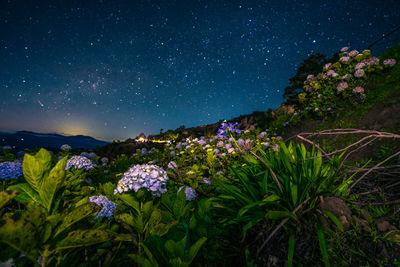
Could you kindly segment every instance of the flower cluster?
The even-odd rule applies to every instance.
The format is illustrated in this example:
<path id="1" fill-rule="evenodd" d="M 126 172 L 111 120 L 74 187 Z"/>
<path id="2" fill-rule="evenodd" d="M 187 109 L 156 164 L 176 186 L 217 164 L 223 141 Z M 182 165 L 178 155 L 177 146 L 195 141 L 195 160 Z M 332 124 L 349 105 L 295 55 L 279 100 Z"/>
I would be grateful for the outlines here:
<path id="1" fill-rule="evenodd" d="M 217 134 L 219 138 L 227 138 L 228 133 L 234 133 L 241 134 L 241 129 L 240 131 L 237 127 L 238 123 L 232 123 L 222 122 L 220 127 L 218 130 L 218 134 Z"/>
<path id="2" fill-rule="evenodd" d="M 76 169 L 82 169 L 89 170 L 94 168 L 95 166 L 92 161 L 85 157 L 81 156 L 74 156 L 69 159 L 68 160 L 66 164 L 66 168 L 64 169 L 68 170 L 73 167 Z"/>
<path id="3" fill-rule="evenodd" d="M 144 165 L 135 165 L 123 174 L 122 178 L 118 181 L 117 187 L 114 191 L 114 194 L 121 193 L 131 190 L 133 190 L 136 192 L 141 188 L 145 188 L 149 191 L 154 195 L 160 196 L 162 194 L 167 192 L 166 185 L 167 180 L 169 179 L 165 170 L 158 166 L 154 165 L 142 164 Z"/>
<path id="4" fill-rule="evenodd" d="M 63 151 L 70 151 L 71 150 L 71 146 L 67 145 L 69 144 L 64 144 L 59 148 Z"/>
<path id="5" fill-rule="evenodd" d="M 4 180 L 15 179 L 23 175 L 23 170 L 22 163 L 18 161 L 14 161 L 16 162 L 6 162 L 0 163 L 0 180 Z"/>
<path id="6" fill-rule="evenodd" d="M 186 200 L 189 201 L 193 201 L 196 197 L 197 195 L 195 190 L 188 186 L 185 186 L 185 191 L 184 191 L 186 196 Z M 181 186 L 178 190 L 177 192 L 180 192 L 184 186 Z"/>
<path id="7" fill-rule="evenodd" d="M 387 59 L 383 61 L 384 66 L 385 65 L 389 65 L 388 66 L 392 67 L 396 64 L 396 60 L 394 59 Z"/>
<path id="8" fill-rule="evenodd" d="M 361 54 L 356 50 L 349 50 L 349 47 L 344 47 L 340 50 L 339 57 L 339 61 L 325 64 L 321 73 L 313 76 L 308 76 L 304 83 L 304 92 L 298 95 L 300 106 L 300 115 L 304 111 L 309 110 L 318 115 L 322 115 L 329 110 L 335 109 L 338 104 L 336 99 L 346 100 L 353 104 L 356 102 L 364 100 L 366 96 L 365 87 L 367 79 L 371 73 L 378 70 L 382 70 L 386 66 L 392 66 L 396 63 L 395 59 L 387 59 L 381 64 L 379 58 L 371 56 L 371 50 L 364 50 Z"/>
<path id="9" fill-rule="evenodd" d="M 117 204 L 109 200 L 108 199 L 106 196 L 101 195 L 99 196 L 93 196 L 89 197 L 89 201 L 96 204 L 102 208 L 99 212 L 95 217 L 94 219 L 96 219 L 99 217 L 104 216 L 108 218 L 110 220 L 113 216 L 114 209 L 118 208 L 117 207 Z"/>

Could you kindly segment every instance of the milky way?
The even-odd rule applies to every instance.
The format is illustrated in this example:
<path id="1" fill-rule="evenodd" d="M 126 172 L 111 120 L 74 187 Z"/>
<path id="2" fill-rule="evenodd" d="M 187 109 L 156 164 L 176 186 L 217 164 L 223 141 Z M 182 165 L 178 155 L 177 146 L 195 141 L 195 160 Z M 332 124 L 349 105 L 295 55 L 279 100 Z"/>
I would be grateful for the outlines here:
<path id="1" fill-rule="evenodd" d="M 150 134 L 184 125 L 187 127 L 211 123 L 260 110 L 277 107 L 282 101 L 283 90 L 301 62 L 313 53 L 320 53 L 331 56 L 345 45 L 361 51 L 384 34 L 400 25 L 400 1 L 221 1 L 171 1 L 42 1 L 1 1 L 0 12 L 0 130 L 31 130 L 39 132 L 55 132 L 69 134 L 86 134 L 107 140 L 134 137 L 141 132 Z M 390 44 L 386 43 L 372 49 L 376 55 Z"/>

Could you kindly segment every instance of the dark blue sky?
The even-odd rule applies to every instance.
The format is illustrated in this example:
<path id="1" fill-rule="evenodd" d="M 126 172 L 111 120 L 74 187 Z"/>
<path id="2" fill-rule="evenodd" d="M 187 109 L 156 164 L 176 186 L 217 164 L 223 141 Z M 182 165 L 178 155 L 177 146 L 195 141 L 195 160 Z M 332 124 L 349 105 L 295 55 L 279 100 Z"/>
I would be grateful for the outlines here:
<path id="1" fill-rule="evenodd" d="M 283 90 L 301 62 L 314 52 L 330 56 L 345 45 L 361 51 L 385 33 L 400 25 L 400 0 L 367 1 L 285 1 L 281 0 L 265 1 L 172 1 L 121 1 L 113 0 L 91 1 L 0 1 L 0 130 L 27 130 L 73 134 L 84 134 L 107 140 L 134 137 L 141 132 L 150 134 L 184 125 L 188 127 L 210 123 L 259 110 L 277 107 L 282 101 Z M 378 47 L 375 54 L 385 47 Z"/>

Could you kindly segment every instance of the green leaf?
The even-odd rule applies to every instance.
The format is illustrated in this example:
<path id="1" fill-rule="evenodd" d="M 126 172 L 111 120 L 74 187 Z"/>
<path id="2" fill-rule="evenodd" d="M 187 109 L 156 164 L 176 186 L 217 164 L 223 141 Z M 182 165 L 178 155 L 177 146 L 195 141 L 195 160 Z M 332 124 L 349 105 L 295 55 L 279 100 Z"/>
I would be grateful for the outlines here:
<path id="1" fill-rule="evenodd" d="M 38 203 L 42 204 L 41 201 L 39 194 L 35 191 L 32 188 L 28 183 L 22 183 L 14 185 L 13 185 L 7 188 L 9 190 L 15 190 L 21 193 L 17 196 L 14 198 L 18 201 L 24 204 L 28 202 L 30 200 L 32 200 Z"/>
<path id="2" fill-rule="evenodd" d="M 43 167 L 44 170 L 50 170 L 51 166 L 51 157 L 52 157 L 50 153 L 46 149 L 42 148 L 41 148 L 38 153 L 36 153 L 34 157 L 38 160 Z"/>
<path id="3" fill-rule="evenodd" d="M 88 230 L 76 230 L 69 233 L 66 238 L 65 238 L 56 244 L 56 250 L 60 250 L 79 247 L 92 245 L 105 242 L 111 240 L 119 241 L 118 235 L 113 232 L 108 230 L 94 229 Z"/>
<path id="4" fill-rule="evenodd" d="M 0 228 L 0 240 L 6 243 L 19 251 L 24 254 L 34 262 L 36 262 L 38 255 L 39 257 L 38 245 L 38 241 L 36 237 L 37 229 L 33 223 L 23 218 L 16 220 L 9 218 L 5 218 L 5 221 Z"/>
<path id="5" fill-rule="evenodd" d="M 123 194 L 117 194 L 118 198 L 120 199 L 126 204 L 134 209 L 137 213 L 138 214 L 140 213 L 140 209 L 139 202 L 135 197 L 129 194 L 125 193 Z"/>
<path id="6" fill-rule="evenodd" d="M 291 218 L 296 221 L 298 220 L 296 216 L 290 212 L 286 211 L 270 211 L 269 210 L 268 215 L 269 213 L 268 218 L 272 220 L 280 220 L 286 218 Z"/>
<path id="7" fill-rule="evenodd" d="M 201 247 L 206 241 L 208 239 L 205 237 L 201 237 L 196 243 L 191 246 L 189 250 L 188 257 L 185 261 L 188 265 L 191 264 L 191 263 L 197 254 Z"/>
<path id="8" fill-rule="evenodd" d="M 293 259 L 295 247 L 295 234 L 293 230 L 290 231 L 290 232 L 288 248 L 288 267 L 289 267 L 293 266 Z"/>
<path id="9" fill-rule="evenodd" d="M 47 210 L 49 212 L 50 212 L 53 201 L 54 196 L 57 190 L 60 188 L 64 181 L 65 177 L 65 167 L 67 159 L 67 157 L 65 157 L 59 161 L 56 165 L 50 172 L 50 174 L 43 179 L 42 185 L 40 189 L 39 194 L 43 204 Z"/>
<path id="10" fill-rule="evenodd" d="M 317 229 L 319 244 L 322 256 L 323 256 L 323 260 L 326 267 L 330 267 L 330 265 L 328 253 L 327 251 L 325 239 L 323 230 L 320 224 L 321 223 L 317 223 Z"/>
<path id="11" fill-rule="evenodd" d="M 76 208 L 69 213 L 63 216 L 65 218 L 64 219 L 61 225 L 60 225 L 55 233 L 54 237 L 55 237 L 62 232 L 68 228 L 72 225 L 81 220 L 98 213 L 101 209 L 102 208 L 93 203 L 87 203 L 89 204 L 82 205 Z"/>
<path id="12" fill-rule="evenodd" d="M 339 229 L 342 232 L 344 232 L 344 228 L 343 225 L 337 217 L 331 212 L 327 210 L 323 210 L 323 211 L 333 222 Z"/>
<path id="13" fill-rule="evenodd" d="M 44 175 L 45 171 L 44 167 L 40 160 L 37 160 L 35 157 L 28 154 L 25 154 L 23 162 L 23 171 L 25 179 L 33 189 L 37 192 L 39 192 L 42 183 L 42 179 Z"/>
<path id="14" fill-rule="evenodd" d="M 4 191 L 0 192 L 0 208 L 1 208 L 7 203 L 18 195 L 20 193 L 17 191 L 13 191 L 9 190 L 11 191 Z"/>
<path id="15" fill-rule="evenodd" d="M 168 233 L 169 229 L 178 223 L 178 221 L 176 220 L 173 221 L 167 224 L 163 223 L 160 223 L 151 228 L 150 229 L 150 234 L 154 235 L 163 236 Z"/>

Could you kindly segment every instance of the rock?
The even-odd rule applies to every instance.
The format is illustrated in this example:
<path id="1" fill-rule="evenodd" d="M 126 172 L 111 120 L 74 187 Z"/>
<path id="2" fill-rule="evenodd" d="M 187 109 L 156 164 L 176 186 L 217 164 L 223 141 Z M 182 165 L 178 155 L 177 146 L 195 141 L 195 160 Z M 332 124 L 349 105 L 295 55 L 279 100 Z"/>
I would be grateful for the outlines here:
<path id="1" fill-rule="evenodd" d="M 387 221 L 385 220 L 376 220 L 377 225 L 377 229 L 382 232 L 392 231 L 396 231 L 397 229 Z"/>
<path id="2" fill-rule="evenodd" d="M 335 197 L 327 197 L 322 200 L 320 206 L 322 209 L 327 210 L 333 213 L 342 223 L 345 229 L 347 229 L 348 229 L 349 224 L 352 220 L 352 213 L 350 209 L 342 199 Z M 345 226 L 346 223 L 347 227 L 347 228 Z"/>

